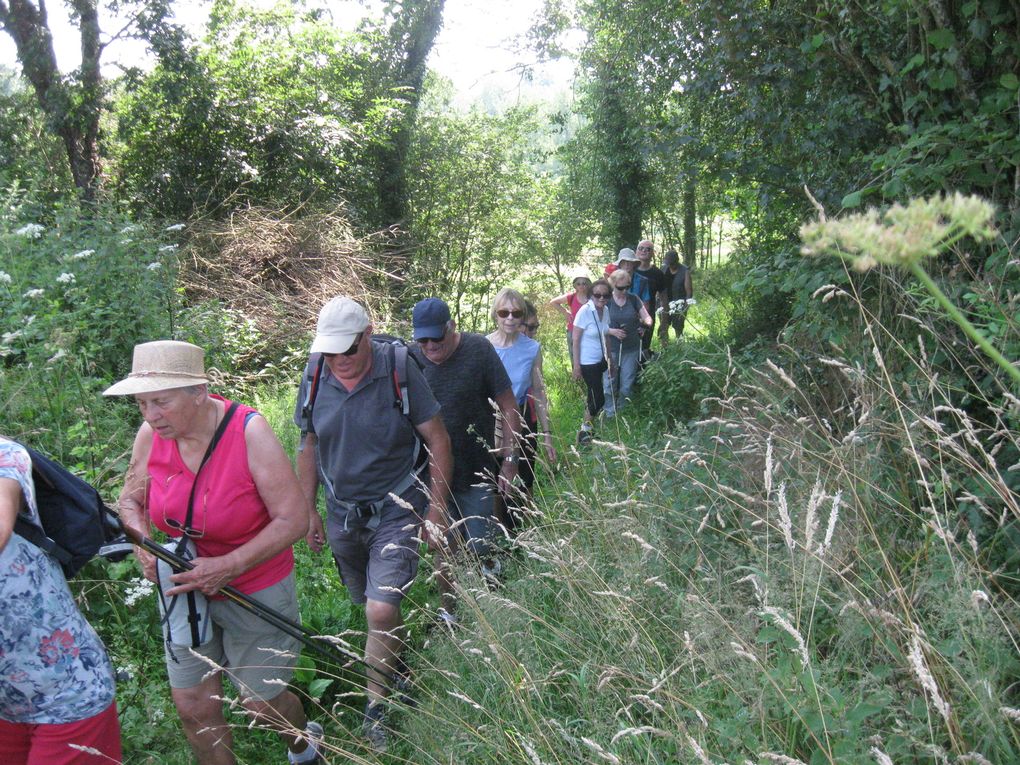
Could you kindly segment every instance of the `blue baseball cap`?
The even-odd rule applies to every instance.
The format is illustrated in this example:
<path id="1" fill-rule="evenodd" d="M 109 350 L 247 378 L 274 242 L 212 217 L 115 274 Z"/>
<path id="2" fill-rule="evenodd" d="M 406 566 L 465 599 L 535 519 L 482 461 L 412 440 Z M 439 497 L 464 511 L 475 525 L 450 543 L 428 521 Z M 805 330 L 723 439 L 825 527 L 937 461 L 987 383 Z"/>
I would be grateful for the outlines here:
<path id="1" fill-rule="evenodd" d="M 413 308 L 412 316 L 413 332 L 413 339 L 416 341 L 428 338 L 435 339 L 442 337 L 446 333 L 447 323 L 452 319 L 448 305 L 441 298 L 428 298 L 418 302 Z"/>

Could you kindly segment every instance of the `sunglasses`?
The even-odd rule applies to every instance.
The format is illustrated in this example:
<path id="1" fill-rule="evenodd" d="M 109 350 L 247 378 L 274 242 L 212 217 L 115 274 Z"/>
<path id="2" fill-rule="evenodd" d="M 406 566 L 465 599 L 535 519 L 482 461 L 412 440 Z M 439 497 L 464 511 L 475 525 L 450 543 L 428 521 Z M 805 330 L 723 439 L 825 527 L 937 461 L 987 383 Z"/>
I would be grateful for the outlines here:
<path id="1" fill-rule="evenodd" d="M 442 343 L 445 339 L 447 335 L 447 330 L 444 329 L 443 333 L 439 338 L 431 337 L 425 337 L 417 339 L 416 341 L 419 345 L 423 346 L 429 343 L 438 344 Z"/>
<path id="2" fill-rule="evenodd" d="M 629 283 L 625 284 L 619 285 L 614 285 L 614 289 L 620 290 L 624 290 L 628 289 L 631 285 Z"/>
<path id="3" fill-rule="evenodd" d="M 591 296 L 595 299 L 607 299 L 610 297 L 610 293 L 606 292 L 593 292 Z"/>
<path id="4" fill-rule="evenodd" d="M 182 475 L 182 472 L 177 472 L 167 477 L 165 481 L 164 498 L 164 503 L 162 513 L 164 522 L 166 526 L 184 535 L 194 539 L 199 539 L 204 538 L 207 515 L 208 489 L 205 491 L 202 502 L 202 519 L 201 528 L 186 527 L 183 522 L 175 518 L 168 516 L 165 495 L 174 479 Z"/>
<path id="5" fill-rule="evenodd" d="M 638 246 L 637 251 L 652 251 L 653 248 L 649 246 L 645 246 L 643 247 L 639 247 Z"/>
<path id="6" fill-rule="evenodd" d="M 516 319 L 524 318 L 523 317 L 525 313 L 524 310 L 516 309 L 512 310 L 506 309 L 501 309 L 496 311 L 496 315 L 500 318 L 512 317 Z"/>
<path id="7" fill-rule="evenodd" d="M 363 333 L 359 333 L 350 347 L 346 350 L 338 355 L 350 357 L 356 354 L 363 336 Z"/>

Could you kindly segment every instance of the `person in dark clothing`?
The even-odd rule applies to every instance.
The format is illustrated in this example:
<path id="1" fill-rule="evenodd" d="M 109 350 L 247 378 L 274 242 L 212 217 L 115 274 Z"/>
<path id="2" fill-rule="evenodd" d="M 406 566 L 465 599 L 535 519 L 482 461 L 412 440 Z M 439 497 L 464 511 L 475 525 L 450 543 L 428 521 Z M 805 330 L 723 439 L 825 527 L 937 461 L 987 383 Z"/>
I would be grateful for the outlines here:
<path id="1" fill-rule="evenodd" d="M 650 298 L 644 302 L 646 310 L 652 318 L 652 325 L 641 335 L 641 362 L 642 368 L 651 358 L 651 345 L 656 316 L 655 305 L 660 292 L 664 289 L 665 278 L 663 271 L 653 264 L 654 246 L 650 240 L 645 239 L 638 243 L 636 254 L 639 261 L 636 272 L 648 281 Z"/>
<path id="2" fill-rule="evenodd" d="M 664 255 L 663 289 L 659 292 L 662 316 L 662 321 L 659 332 L 660 342 L 664 345 L 669 341 L 669 328 L 672 327 L 677 339 L 683 334 L 686 310 L 686 306 L 670 309 L 671 304 L 679 300 L 688 300 L 693 298 L 693 289 L 690 269 L 679 261 L 679 257 L 676 251 L 670 250 Z"/>

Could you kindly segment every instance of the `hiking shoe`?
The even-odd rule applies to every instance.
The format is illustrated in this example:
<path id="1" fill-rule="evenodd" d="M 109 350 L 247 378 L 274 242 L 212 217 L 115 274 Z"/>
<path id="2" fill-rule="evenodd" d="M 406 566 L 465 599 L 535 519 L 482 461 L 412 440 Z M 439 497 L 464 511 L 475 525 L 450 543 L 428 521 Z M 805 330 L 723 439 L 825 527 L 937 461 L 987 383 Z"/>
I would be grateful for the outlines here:
<path id="1" fill-rule="evenodd" d="M 298 756 L 288 750 L 288 761 L 293 765 L 309 765 L 313 763 L 322 763 L 323 761 L 321 750 L 324 737 L 324 729 L 320 723 L 312 721 L 308 721 L 304 730 L 303 737 L 309 747 Z"/>
<path id="2" fill-rule="evenodd" d="M 581 429 L 577 435 L 577 443 L 580 445 L 585 445 L 590 444 L 594 437 L 593 431 L 589 429 Z"/>
<path id="3" fill-rule="evenodd" d="M 481 564 L 481 575 L 490 589 L 494 589 L 500 587 L 502 583 L 500 578 L 502 571 L 502 566 L 500 561 L 496 559 L 492 559 Z"/>
<path id="4" fill-rule="evenodd" d="M 385 725 L 385 706 L 383 702 L 368 702 L 365 709 L 362 730 L 362 734 L 372 750 L 378 753 L 384 753 L 387 749 L 388 744 L 389 732 Z"/>
<path id="5" fill-rule="evenodd" d="M 392 691 L 399 703 L 410 708 L 414 708 L 417 705 L 411 694 L 413 687 L 410 668 L 402 657 L 399 657 L 392 675 Z"/>

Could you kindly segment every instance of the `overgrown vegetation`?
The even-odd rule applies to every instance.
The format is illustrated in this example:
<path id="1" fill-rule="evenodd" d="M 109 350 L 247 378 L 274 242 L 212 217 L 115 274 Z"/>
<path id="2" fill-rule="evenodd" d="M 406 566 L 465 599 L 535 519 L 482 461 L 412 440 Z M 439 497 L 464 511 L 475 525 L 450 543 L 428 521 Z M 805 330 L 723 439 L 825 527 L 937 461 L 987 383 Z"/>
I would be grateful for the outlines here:
<path id="1" fill-rule="evenodd" d="M 461 569 L 461 623 L 452 631 L 432 629 L 436 595 L 425 571 L 409 596 L 417 709 L 398 712 L 392 762 L 445 763 L 1006 763 L 1020 760 L 1020 445 L 1018 220 L 1020 37 L 1015 9 L 1000 0 L 831 4 L 549 2 L 530 40 L 543 54 L 560 55 L 559 31 L 582 29 L 576 101 L 456 111 L 447 82 L 423 74 L 443 3 L 430 0 L 393 1 L 351 33 L 338 33 L 325 6 L 252 9 L 232 0 L 217 1 L 206 37 L 196 44 L 165 23 L 167 3 L 139 3 L 157 64 L 105 84 L 68 73 L 56 89 L 75 94 L 69 130 L 88 131 L 95 172 L 72 171 L 60 133 L 28 84 L 4 73 L 0 99 L 0 432 L 32 441 L 115 497 L 138 418 L 129 402 L 102 401 L 99 391 L 126 372 L 134 343 L 170 336 L 206 346 L 219 391 L 258 406 L 291 449 L 293 393 L 318 305 L 340 291 L 362 297 L 383 329 L 406 335 L 410 303 L 429 293 L 448 299 L 462 329 L 486 331 L 490 296 L 509 283 L 543 301 L 563 290 L 573 269 L 598 273 L 618 248 L 648 234 L 693 265 L 696 298 L 684 336 L 645 370 L 635 407 L 599 429 L 602 440 L 584 452 L 572 447 L 583 398 L 566 365 L 561 315 L 542 306 L 546 372 L 561 463 L 538 489 L 533 522 L 509 545 L 505 586 L 489 591 L 470 568 Z M 188 762 L 166 685 L 154 605 L 132 562 L 94 562 L 74 586 L 120 669 L 119 702 L 128 763 Z M 333 761 L 377 761 L 358 740 L 357 674 L 304 656 L 296 684 L 312 716 L 325 722 Z M 301 608 L 307 625 L 360 647 L 365 627 L 327 560 L 298 547 Z M 268 764 L 285 756 L 269 733 L 239 735 L 239 762 Z M 975 225 L 959 225 L 953 193 L 978 194 L 995 207 Z M 802 245 L 840 258 L 803 258 Z M 724 258 L 713 231 L 729 232 Z M 878 204 L 858 217 L 838 212 Z M 978 337 L 1002 358 L 977 350 Z"/>

